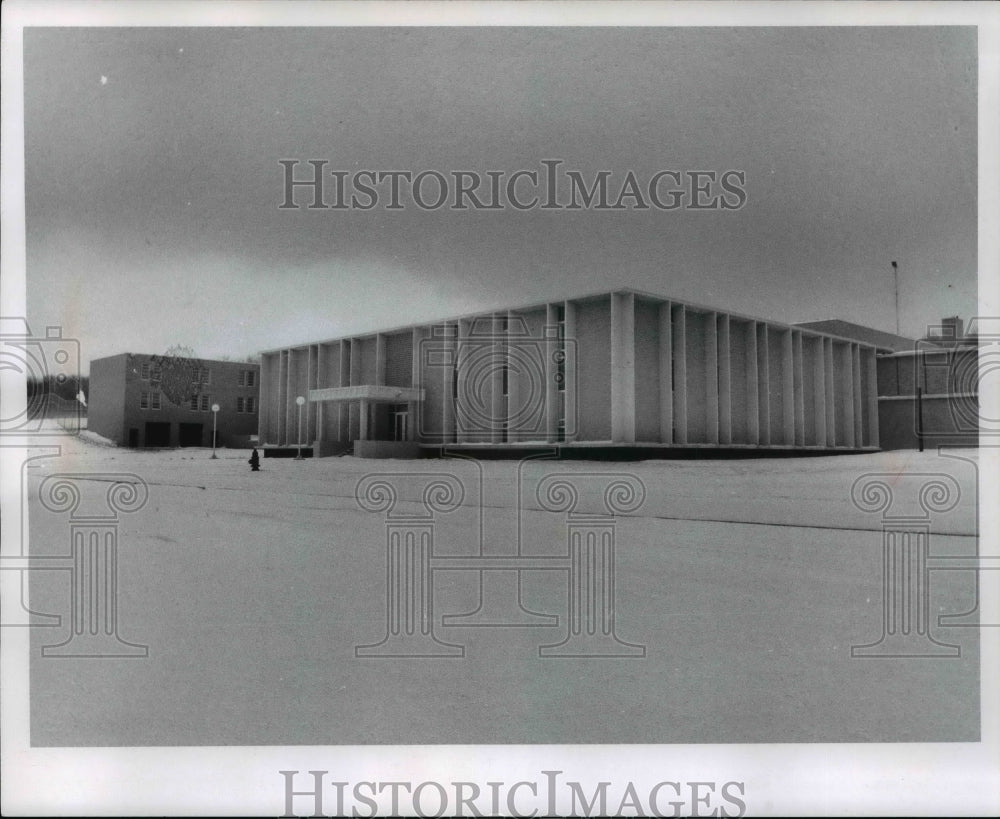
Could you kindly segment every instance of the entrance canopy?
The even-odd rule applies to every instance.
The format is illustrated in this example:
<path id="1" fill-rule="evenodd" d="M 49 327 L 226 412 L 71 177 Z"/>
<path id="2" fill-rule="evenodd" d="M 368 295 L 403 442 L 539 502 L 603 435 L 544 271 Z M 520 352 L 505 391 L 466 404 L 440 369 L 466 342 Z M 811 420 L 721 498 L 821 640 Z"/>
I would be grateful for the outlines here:
<path id="1" fill-rule="evenodd" d="M 411 419 L 416 416 L 418 405 L 426 399 L 424 389 L 382 385 L 368 384 L 337 387 L 331 387 L 308 390 L 308 401 L 317 402 L 320 414 L 325 402 L 357 402 L 359 406 L 359 440 L 369 440 L 374 426 L 373 409 L 377 404 L 408 405 L 408 411 L 403 413 L 403 419 L 396 419 L 392 434 L 395 440 L 415 440 L 416 425 Z"/>
<path id="2" fill-rule="evenodd" d="M 333 387 L 308 390 L 308 401 L 344 401 L 363 400 L 373 402 L 401 403 L 420 402 L 424 400 L 426 392 L 422 389 L 380 385 L 354 385 L 356 386 Z"/>

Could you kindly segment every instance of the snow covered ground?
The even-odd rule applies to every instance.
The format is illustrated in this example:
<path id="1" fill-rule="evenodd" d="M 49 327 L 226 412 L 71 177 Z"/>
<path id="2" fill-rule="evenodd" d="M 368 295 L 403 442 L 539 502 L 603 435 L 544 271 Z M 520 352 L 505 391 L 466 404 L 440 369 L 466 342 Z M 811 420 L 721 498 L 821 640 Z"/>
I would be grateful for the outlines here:
<path id="1" fill-rule="evenodd" d="M 43 746 L 166 745 L 855 742 L 864 741 L 973 741 L 979 738 L 978 631 L 932 625 L 934 639 L 962 648 L 955 658 L 852 658 L 851 645 L 877 642 L 882 632 L 882 518 L 851 503 L 851 485 L 864 474 L 884 473 L 893 493 L 893 514 L 920 514 L 919 489 L 932 473 L 952 475 L 961 493 L 953 510 L 930 515 L 932 554 L 972 554 L 975 549 L 975 450 L 971 462 L 912 452 L 792 459 L 607 462 L 318 459 L 264 459 L 261 473 L 250 472 L 247 451 L 209 450 L 133 451 L 102 446 L 81 438 L 60 438 L 61 455 L 32 461 L 28 468 L 31 555 L 68 553 L 70 515 L 47 510 L 37 500 L 45 476 L 73 472 L 85 505 L 100 505 L 115 474 L 137 475 L 150 489 L 143 509 L 119 516 L 119 636 L 149 646 L 148 658 L 42 658 L 40 648 L 68 637 L 69 572 L 29 572 L 32 609 L 64 616 L 59 627 L 32 629 L 31 744 Z M 617 634 L 621 640 L 646 647 L 644 658 L 540 658 L 537 647 L 562 641 L 567 633 L 567 572 L 525 571 L 521 591 L 524 608 L 558 616 L 558 625 L 493 628 L 442 625 L 441 616 L 473 612 L 480 602 L 479 573 L 472 570 L 434 572 L 435 635 L 442 641 L 465 646 L 464 658 L 355 657 L 355 646 L 380 642 L 386 631 L 385 512 L 363 510 L 354 496 L 357 483 L 374 472 L 400 493 L 394 513 L 412 517 L 423 510 L 422 489 L 433 476 L 454 476 L 465 491 L 460 507 L 434 516 L 435 553 L 456 556 L 509 555 L 521 547 L 524 556 L 566 553 L 567 514 L 545 511 L 535 491 L 556 473 L 580 493 L 576 513 L 603 513 L 603 483 L 620 477 L 641 485 L 645 502 L 613 520 L 617 550 Z M 931 613 L 960 613 L 975 607 L 973 572 L 932 572 Z M 517 588 L 513 572 L 488 572 L 487 607 L 510 605 Z"/>

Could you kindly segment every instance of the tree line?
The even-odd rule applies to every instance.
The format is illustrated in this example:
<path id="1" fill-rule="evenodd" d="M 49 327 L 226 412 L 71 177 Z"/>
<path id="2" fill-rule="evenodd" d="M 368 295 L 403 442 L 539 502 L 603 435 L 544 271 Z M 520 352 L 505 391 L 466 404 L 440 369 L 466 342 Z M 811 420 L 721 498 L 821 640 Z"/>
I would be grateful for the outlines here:
<path id="1" fill-rule="evenodd" d="M 28 403 L 34 399 L 48 395 L 54 395 L 67 400 L 74 400 L 81 389 L 85 396 L 89 396 L 89 376 L 63 378 L 50 374 L 40 378 L 36 376 L 30 377 L 26 381 Z"/>

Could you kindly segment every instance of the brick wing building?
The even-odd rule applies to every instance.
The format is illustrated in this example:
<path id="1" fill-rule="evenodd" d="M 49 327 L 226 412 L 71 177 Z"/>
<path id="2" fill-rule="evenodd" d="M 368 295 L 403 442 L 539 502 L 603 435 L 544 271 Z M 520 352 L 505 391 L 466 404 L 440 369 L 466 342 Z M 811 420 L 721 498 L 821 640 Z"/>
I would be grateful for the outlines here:
<path id="1" fill-rule="evenodd" d="M 212 405 L 220 406 L 216 420 L 217 446 L 247 447 L 258 428 L 260 366 L 252 363 L 177 358 L 144 354 L 124 353 L 91 361 L 88 403 L 88 428 L 120 445 L 132 447 L 212 447 L 213 419 Z"/>

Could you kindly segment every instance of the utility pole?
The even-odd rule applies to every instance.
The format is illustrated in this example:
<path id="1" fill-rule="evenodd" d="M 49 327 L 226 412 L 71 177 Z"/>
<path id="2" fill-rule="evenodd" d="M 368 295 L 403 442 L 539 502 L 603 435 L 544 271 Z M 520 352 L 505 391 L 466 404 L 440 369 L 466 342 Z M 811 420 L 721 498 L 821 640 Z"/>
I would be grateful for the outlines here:
<path id="1" fill-rule="evenodd" d="M 897 263 L 894 259 L 891 263 L 894 275 L 895 310 L 896 314 L 896 334 L 900 336 L 900 325 L 899 302 L 898 273 L 898 267 Z"/>

